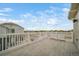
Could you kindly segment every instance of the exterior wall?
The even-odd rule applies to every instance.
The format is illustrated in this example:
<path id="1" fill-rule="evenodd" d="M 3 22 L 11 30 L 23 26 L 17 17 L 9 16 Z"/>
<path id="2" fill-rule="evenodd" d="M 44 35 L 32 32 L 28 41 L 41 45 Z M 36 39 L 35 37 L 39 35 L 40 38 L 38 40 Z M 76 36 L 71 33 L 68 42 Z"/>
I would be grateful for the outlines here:
<path id="1" fill-rule="evenodd" d="M 0 27 L 0 34 L 4 34 L 9 33 L 10 30 L 8 28 L 1 26 Z"/>
<path id="2" fill-rule="evenodd" d="M 10 24 L 4 24 L 6 25 L 2 25 L 8 27 L 10 29 L 14 29 L 15 31 L 15 33 L 24 33 L 24 28 L 19 27 L 21 26 Z"/>
<path id="3" fill-rule="evenodd" d="M 73 42 L 79 50 L 79 11 L 76 16 L 76 20 L 73 21 L 74 25 L 73 23 L 74 27 L 74 31 L 73 38 Z"/>
<path id="4" fill-rule="evenodd" d="M 74 22 L 73 20 L 74 29 L 73 34 L 74 32 L 73 37 L 73 42 L 76 46 L 77 44 L 77 40 L 76 42 L 77 37 L 76 33 L 77 35 L 77 26 L 78 22 Z"/>

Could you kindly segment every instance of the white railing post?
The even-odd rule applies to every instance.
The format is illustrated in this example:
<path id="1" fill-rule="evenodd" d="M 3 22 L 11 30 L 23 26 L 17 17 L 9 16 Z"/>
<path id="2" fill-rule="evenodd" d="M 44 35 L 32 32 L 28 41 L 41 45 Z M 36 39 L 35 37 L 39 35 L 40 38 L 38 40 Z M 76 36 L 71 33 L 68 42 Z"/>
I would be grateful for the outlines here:
<path id="1" fill-rule="evenodd" d="M 28 42 L 31 42 L 30 37 L 30 33 L 28 31 Z"/>
<path id="2" fill-rule="evenodd" d="M 41 38 L 41 32 L 39 32 L 39 41 Z"/>
<path id="3" fill-rule="evenodd" d="M 11 35 L 11 40 L 10 38 L 11 42 L 11 47 L 13 47 L 13 35 Z"/>
<path id="4" fill-rule="evenodd" d="M 43 39 L 42 38 L 41 32 L 39 32 L 39 40 Z"/>
<path id="5" fill-rule="evenodd" d="M 17 46 L 17 36 L 15 34 L 15 46 Z"/>
<path id="6" fill-rule="evenodd" d="M 18 46 L 19 44 L 19 35 L 17 35 L 18 37 Z"/>
<path id="7" fill-rule="evenodd" d="M 22 34 L 20 37 L 21 43 L 22 45 Z"/>
<path id="8" fill-rule="evenodd" d="M 21 35 L 21 45 L 23 42 L 23 35 Z"/>
<path id="9" fill-rule="evenodd" d="M 19 33 L 18 36 L 18 45 L 20 45 L 20 44 Z"/>
<path id="10" fill-rule="evenodd" d="M 18 43 L 17 40 L 18 42 L 17 38 L 17 34 L 16 36 L 16 45 L 17 47 Z"/>
<path id="11" fill-rule="evenodd" d="M 71 32 L 72 41 L 73 43 L 73 32 Z"/>
<path id="12" fill-rule="evenodd" d="M 21 44 L 21 35 L 23 34 L 19 34 L 19 44 Z"/>
<path id="13" fill-rule="evenodd" d="M 27 35 L 25 34 L 24 33 L 25 37 L 25 42 L 27 42 Z"/>
<path id="14" fill-rule="evenodd" d="M 13 35 L 13 46 L 15 46 L 15 35 Z"/>
<path id="15" fill-rule="evenodd" d="M 25 35 L 23 33 L 23 45 L 25 41 Z"/>
<path id="16" fill-rule="evenodd" d="M 16 36 L 14 34 L 14 46 L 16 46 Z"/>
<path id="17" fill-rule="evenodd" d="M 7 49 L 7 36 L 6 34 L 5 41 L 5 49 Z"/>
<path id="18" fill-rule="evenodd" d="M 12 47 L 12 37 L 11 36 L 13 35 L 10 35 L 10 47 Z"/>
<path id="19" fill-rule="evenodd" d="M 10 35 L 7 36 L 9 36 L 8 40 L 9 38 L 9 49 L 10 47 Z"/>
<path id="20" fill-rule="evenodd" d="M 22 34 L 24 35 L 24 43 L 26 43 L 27 37 L 26 39 L 26 34 Z"/>
<path id="21" fill-rule="evenodd" d="M 22 35 L 22 43 L 24 43 L 24 35 Z"/>
<path id="22" fill-rule="evenodd" d="M 3 46 L 3 42 L 4 44 L 3 40 L 4 42 L 3 38 L 2 36 L 2 51 L 4 47 Z"/>
<path id="23" fill-rule="evenodd" d="M 14 35 L 12 35 L 12 46 L 14 46 Z"/>
<path id="24" fill-rule="evenodd" d="M 21 41 L 21 45 L 22 43 L 22 33 L 20 39 Z"/>
<path id="25" fill-rule="evenodd" d="M 19 35 L 18 33 L 18 46 L 20 44 L 20 40 Z"/>
<path id="26" fill-rule="evenodd" d="M 16 35 L 17 37 L 17 45 L 19 45 L 18 35 Z"/>
<path id="27" fill-rule="evenodd" d="M 56 37 L 54 38 L 58 39 L 58 33 L 60 33 L 56 31 Z"/>
<path id="28" fill-rule="evenodd" d="M 11 47 L 13 47 L 13 35 L 11 35 Z"/>
<path id="29" fill-rule="evenodd" d="M 46 37 L 48 40 L 48 31 L 46 31 Z"/>
<path id="30" fill-rule="evenodd" d="M 23 34 L 24 36 L 24 43 L 26 43 L 26 39 L 27 39 L 25 34 Z"/>
<path id="31" fill-rule="evenodd" d="M 21 45 L 21 37 L 20 39 L 21 35 L 20 33 L 19 38 L 19 42 Z"/>
<path id="32" fill-rule="evenodd" d="M 21 45 L 22 41 L 21 35 L 23 34 L 20 34 L 19 36 L 20 43 Z"/>

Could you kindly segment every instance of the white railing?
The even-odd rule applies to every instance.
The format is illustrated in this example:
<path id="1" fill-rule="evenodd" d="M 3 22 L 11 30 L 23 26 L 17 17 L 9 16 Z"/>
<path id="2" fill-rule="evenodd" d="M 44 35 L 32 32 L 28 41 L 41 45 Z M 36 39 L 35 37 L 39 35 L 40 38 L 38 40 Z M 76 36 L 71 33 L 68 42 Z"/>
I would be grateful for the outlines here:
<path id="1" fill-rule="evenodd" d="M 28 33 L 18 33 L 4 34 L 0 34 L 0 51 L 1 51 L 14 47 L 24 44 L 26 44 L 36 41 L 43 39 L 41 37 L 41 32 L 37 33 L 32 33 L 26 32 Z"/>
<path id="2" fill-rule="evenodd" d="M 47 39 L 54 38 L 58 40 L 71 40 L 72 41 L 73 40 L 72 36 L 73 38 L 73 33 L 71 32 L 43 32 L 37 31 L 39 32 L 35 32 L 31 31 L 33 32 L 19 33 L 5 34 L 0 34 L 0 51 L 1 51 L 14 47 L 27 43 L 28 43 L 41 40 L 43 39 Z"/>
<path id="3" fill-rule="evenodd" d="M 54 39 L 66 41 L 71 42 L 73 41 L 73 32 L 48 32 L 48 37 L 52 39 L 54 38 Z"/>
<path id="4" fill-rule="evenodd" d="M 18 34 L 14 33 L 16 34 L 1 34 L 0 37 L 0 51 L 5 50 L 12 47 L 17 46 L 24 43 L 24 42 L 28 41 L 26 38 L 27 35 L 25 34 Z"/>

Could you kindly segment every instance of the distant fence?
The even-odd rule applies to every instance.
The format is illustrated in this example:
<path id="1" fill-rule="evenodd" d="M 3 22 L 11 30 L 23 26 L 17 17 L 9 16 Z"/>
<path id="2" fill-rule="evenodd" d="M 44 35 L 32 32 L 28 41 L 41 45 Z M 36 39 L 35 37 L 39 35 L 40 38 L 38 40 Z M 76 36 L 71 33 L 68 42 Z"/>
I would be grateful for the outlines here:
<path id="1" fill-rule="evenodd" d="M 61 32 L 63 31 L 59 32 L 49 31 L 29 31 L 25 32 L 28 33 L 28 32 L 34 35 L 31 36 L 36 36 L 37 37 L 37 35 L 40 36 L 38 35 L 40 32 L 41 36 L 41 37 L 48 36 L 46 37 L 50 39 L 51 37 L 51 39 L 55 38 L 55 39 L 68 41 L 73 41 L 73 32 L 66 32 L 68 31 L 64 32 L 66 31 Z M 37 39 L 37 38 L 36 38 L 36 39 Z"/>
<path id="2" fill-rule="evenodd" d="M 73 32 L 48 32 L 48 37 L 52 39 L 54 38 L 60 40 L 69 41 L 67 42 L 72 42 L 73 40 Z"/>
<path id="3" fill-rule="evenodd" d="M 43 32 L 39 31 L 35 32 L 36 31 L 28 31 L 25 33 L 19 33 L 5 34 L 0 34 L 0 51 L 2 51 L 13 47 L 21 45 L 27 43 L 35 41 L 38 41 L 44 39 L 48 39 L 46 38 L 50 39 L 54 39 L 54 38 L 58 40 L 72 41 L 71 42 L 73 41 L 73 32 L 54 32 L 44 31 L 46 32 L 42 31 Z"/>

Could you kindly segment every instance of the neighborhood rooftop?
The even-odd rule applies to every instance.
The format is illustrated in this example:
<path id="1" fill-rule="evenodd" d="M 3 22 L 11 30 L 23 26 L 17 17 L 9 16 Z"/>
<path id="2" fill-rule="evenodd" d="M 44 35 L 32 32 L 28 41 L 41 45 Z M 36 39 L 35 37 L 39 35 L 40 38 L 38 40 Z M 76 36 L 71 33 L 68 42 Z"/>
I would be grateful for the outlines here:
<path id="1" fill-rule="evenodd" d="M 24 29 L 23 27 L 17 24 L 11 22 L 7 22 L 5 23 L 1 23 L 0 25 L 3 25 L 1 26 L 6 25 L 15 25 L 20 27 Z"/>

